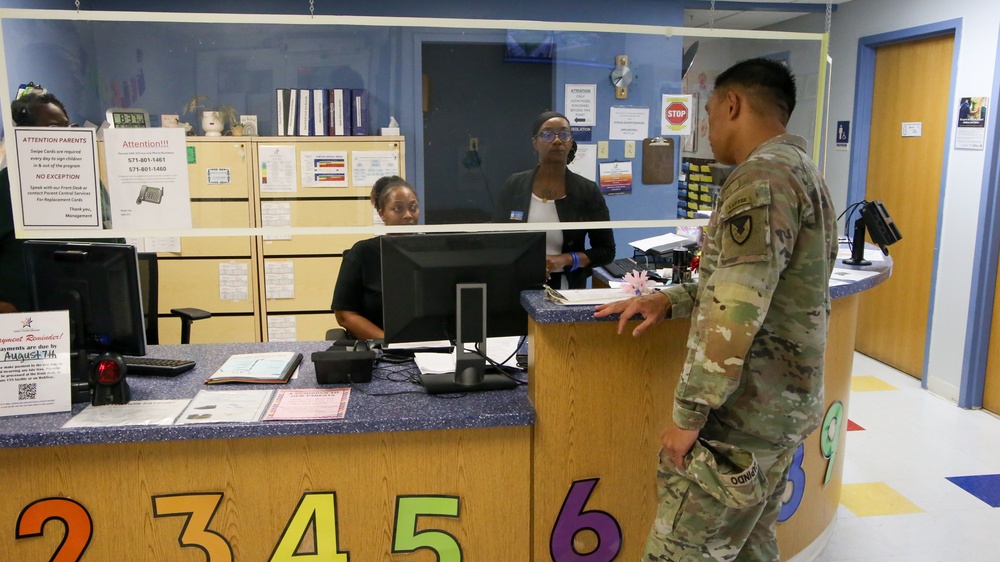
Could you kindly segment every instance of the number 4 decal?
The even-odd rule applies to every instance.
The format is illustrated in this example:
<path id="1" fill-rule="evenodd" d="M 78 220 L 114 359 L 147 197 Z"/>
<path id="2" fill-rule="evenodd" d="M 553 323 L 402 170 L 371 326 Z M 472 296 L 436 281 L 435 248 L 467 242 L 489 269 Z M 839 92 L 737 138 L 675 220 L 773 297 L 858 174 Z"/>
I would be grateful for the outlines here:
<path id="1" fill-rule="evenodd" d="M 35 501 L 25 507 L 19 515 L 16 525 L 16 539 L 41 536 L 46 523 L 53 519 L 61 520 L 65 526 L 65 536 L 49 562 L 78 562 L 89 545 L 93 532 L 92 518 L 84 506 L 73 500 L 65 498 L 52 497 Z"/>
<path id="2" fill-rule="evenodd" d="M 330 562 L 349 562 L 349 553 L 339 549 L 339 533 L 337 515 L 336 492 L 331 492 L 304 493 L 268 562 L 291 562 L 295 561 Z M 314 528 L 315 554 L 295 554 L 311 524 Z"/>

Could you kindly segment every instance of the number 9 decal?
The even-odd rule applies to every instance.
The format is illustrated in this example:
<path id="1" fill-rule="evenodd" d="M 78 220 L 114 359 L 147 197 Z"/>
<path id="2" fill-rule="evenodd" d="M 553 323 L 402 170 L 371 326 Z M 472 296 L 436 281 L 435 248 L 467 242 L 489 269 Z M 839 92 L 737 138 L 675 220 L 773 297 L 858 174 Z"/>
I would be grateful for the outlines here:
<path id="1" fill-rule="evenodd" d="M 93 534 L 93 526 L 91 516 L 83 505 L 71 499 L 54 497 L 35 501 L 25 507 L 19 515 L 16 525 L 16 539 L 41 536 L 46 523 L 53 519 L 61 520 L 65 526 L 65 535 L 49 562 L 78 562 L 89 545 Z"/>
<path id="2" fill-rule="evenodd" d="M 832 403 L 828 410 L 821 429 L 820 440 L 820 445 L 823 456 L 828 460 L 828 465 L 824 480 L 823 482 L 824 486 L 829 482 L 832 476 L 841 431 L 845 414 L 843 403 L 838 400 Z"/>

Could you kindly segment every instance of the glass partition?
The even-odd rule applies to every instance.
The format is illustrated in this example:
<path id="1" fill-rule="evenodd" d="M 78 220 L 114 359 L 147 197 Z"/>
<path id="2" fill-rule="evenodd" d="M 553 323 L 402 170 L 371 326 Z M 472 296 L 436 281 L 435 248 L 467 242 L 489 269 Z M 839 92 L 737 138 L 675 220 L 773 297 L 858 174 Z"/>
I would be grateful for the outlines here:
<path id="1" fill-rule="evenodd" d="M 17 238 L 126 238 L 189 275 L 222 275 L 212 261 L 242 263 L 250 279 L 245 298 L 254 305 L 231 313 L 263 316 L 329 310 L 330 285 L 308 305 L 267 295 L 267 275 L 279 279 L 285 262 L 305 256 L 328 259 L 320 266 L 295 262 L 295 274 L 334 279 L 344 251 L 358 240 L 385 233 L 497 230 L 559 230 L 559 223 L 491 223 L 504 182 L 512 175 L 536 167 L 532 122 L 542 111 L 553 110 L 569 115 L 578 152 L 571 169 L 601 185 L 612 221 L 597 226 L 614 228 L 618 258 L 633 255 L 628 242 L 707 222 L 695 213 L 711 208 L 712 189 L 701 193 L 689 184 L 714 184 L 711 171 L 689 171 L 688 162 L 711 163 L 704 106 L 716 74 L 738 60 L 765 55 L 786 61 L 799 78 L 799 101 L 789 129 L 807 138 L 819 156 L 825 74 L 825 34 L 760 32 L 614 24 L 437 19 L 236 15 L 214 22 L 218 15 L 0 10 L 5 86 L 0 94 Z M 32 81 L 61 99 L 72 123 L 94 127 L 102 208 L 112 228 L 26 221 L 26 210 L 46 203 L 37 197 L 29 201 L 9 105 L 21 85 Z M 131 177 L 150 172 L 135 159 L 164 157 L 109 146 L 109 139 L 133 139 L 135 131 L 107 131 L 101 127 L 115 107 L 126 125 L 145 109 L 150 127 L 190 125 L 190 137 L 174 131 L 173 164 L 153 163 L 189 189 L 190 224 L 167 204 L 171 194 Z M 368 201 L 373 180 L 390 170 L 414 185 L 421 208 L 420 225 L 385 227 Z M 685 111 L 692 135 L 680 136 L 665 127 L 668 98 L 692 94 Z M 227 121 L 221 137 L 206 136 L 201 111 L 219 110 Z M 351 130 L 350 108 L 363 106 L 363 120 Z M 330 135 L 338 115 L 346 115 L 345 129 Z M 683 65 L 696 40 L 697 52 L 686 74 Z M 297 111 L 284 117 L 278 113 L 295 99 Z M 313 111 L 302 113 L 305 91 Z M 266 322 L 255 337 L 268 339 Z M 233 123 L 246 125 L 237 137 Z"/>

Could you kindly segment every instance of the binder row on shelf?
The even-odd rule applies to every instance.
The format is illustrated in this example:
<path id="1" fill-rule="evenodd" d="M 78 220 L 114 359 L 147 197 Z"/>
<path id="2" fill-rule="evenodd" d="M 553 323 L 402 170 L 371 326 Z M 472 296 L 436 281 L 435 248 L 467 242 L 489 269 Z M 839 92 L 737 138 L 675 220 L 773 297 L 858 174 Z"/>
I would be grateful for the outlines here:
<path id="1" fill-rule="evenodd" d="M 711 211 L 718 188 L 713 182 L 711 166 L 715 161 L 708 159 L 683 158 L 681 165 L 682 174 L 678 186 L 678 194 L 677 217 L 694 219 L 698 211 Z"/>
<path id="2" fill-rule="evenodd" d="M 320 89 L 276 88 L 277 117 L 277 136 L 365 136 L 369 134 L 368 97 L 366 89 L 350 89 L 342 88 Z"/>

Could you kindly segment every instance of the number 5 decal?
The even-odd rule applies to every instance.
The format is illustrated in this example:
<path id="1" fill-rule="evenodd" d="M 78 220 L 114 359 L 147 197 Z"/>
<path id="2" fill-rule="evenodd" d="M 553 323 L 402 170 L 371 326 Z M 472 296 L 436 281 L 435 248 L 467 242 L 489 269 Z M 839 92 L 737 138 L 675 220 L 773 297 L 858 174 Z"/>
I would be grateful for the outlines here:
<path id="1" fill-rule="evenodd" d="M 397 496 L 397 500 L 393 547 L 393 554 L 413 552 L 421 548 L 427 548 L 436 552 L 438 562 L 462 562 L 461 547 L 453 535 L 441 530 L 431 530 L 417 531 L 417 519 L 422 516 L 440 516 L 457 518 L 459 514 L 459 498 L 454 496 Z"/>
<path id="2" fill-rule="evenodd" d="M 65 526 L 65 535 L 49 562 L 78 562 L 89 545 L 93 532 L 92 518 L 84 506 L 72 499 L 53 497 L 35 501 L 25 507 L 19 515 L 16 525 L 16 539 L 41 536 L 46 523 L 53 519 L 61 520 Z"/>
<path id="3" fill-rule="evenodd" d="M 550 554 L 554 562 L 610 562 L 618 556 L 622 547 L 622 532 L 620 526 L 614 517 L 603 511 L 584 511 L 584 507 L 600 479 L 593 479 L 575 481 L 568 492 L 553 529 L 550 541 Z M 592 530 L 597 536 L 598 544 L 594 551 L 587 554 L 579 554 L 573 545 L 575 534 L 586 529 Z"/>
<path id="4" fill-rule="evenodd" d="M 185 522 L 178 540 L 181 547 L 195 546 L 205 552 L 207 562 L 233 562 L 232 549 L 226 538 L 208 528 L 223 497 L 223 493 L 203 493 L 201 494 L 166 495 L 152 497 L 154 517 L 158 518 L 184 515 Z"/>

